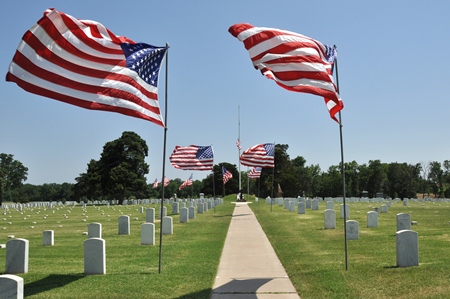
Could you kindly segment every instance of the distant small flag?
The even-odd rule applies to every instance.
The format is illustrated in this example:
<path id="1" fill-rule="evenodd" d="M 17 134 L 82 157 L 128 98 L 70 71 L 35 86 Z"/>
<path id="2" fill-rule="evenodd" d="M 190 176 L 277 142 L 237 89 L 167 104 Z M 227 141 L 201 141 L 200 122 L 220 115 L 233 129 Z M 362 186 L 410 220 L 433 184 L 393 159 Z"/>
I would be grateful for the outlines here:
<path id="1" fill-rule="evenodd" d="M 170 181 L 166 176 L 164 179 L 164 187 L 167 187 L 169 185 Z"/>
<path id="2" fill-rule="evenodd" d="M 181 190 L 186 187 L 188 186 L 192 186 L 193 182 L 193 174 L 191 174 L 189 178 L 184 182 L 183 183 L 179 188 L 179 190 Z"/>
<path id="3" fill-rule="evenodd" d="M 212 170 L 213 168 L 214 157 L 213 150 L 212 146 L 201 146 L 191 145 L 183 147 L 181 146 L 176 146 L 173 152 L 170 157 L 170 161 L 173 166 L 178 169 L 189 170 Z"/>
<path id="4" fill-rule="evenodd" d="M 222 166 L 223 182 L 223 184 L 225 184 L 233 177 L 230 171 L 228 170 L 223 166 Z"/>
<path id="5" fill-rule="evenodd" d="M 157 188 L 158 186 L 158 179 L 156 178 L 153 184 L 153 189 Z"/>
<path id="6" fill-rule="evenodd" d="M 256 179 L 260 178 L 261 174 L 261 169 L 262 171 L 261 167 L 253 167 L 251 171 L 248 174 L 248 178 L 252 179 Z"/>
<path id="7" fill-rule="evenodd" d="M 337 89 L 333 81 L 332 70 L 334 61 L 337 56 L 337 51 L 335 47 L 328 46 L 306 36 L 294 32 L 271 28 L 257 27 L 244 23 L 239 23 L 231 26 L 228 31 L 235 37 L 244 43 L 245 47 L 248 51 L 254 67 L 259 70 L 266 77 L 273 80 L 280 86 L 291 91 L 308 93 L 323 96 L 331 118 L 338 122 L 335 116 L 344 106 Z"/>
<path id="8" fill-rule="evenodd" d="M 147 120 L 164 127 L 163 119 L 159 108 L 157 83 L 161 64 L 168 47 L 156 47 L 143 43 L 137 43 L 132 40 L 122 36 L 117 36 L 100 23 L 90 20 L 82 20 L 53 9 L 47 9 L 41 19 L 30 29 L 23 36 L 10 65 L 6 77 L 6 81 L 14 82 L 23 89 L 32 93 L 91 110 L 101 110 L 115 112 Z"/>
<path id="9" fill-rule="evenodd" d="M 236 144 L 238 149 L 241 150 L 242 148 L 241 149 L 241 144 L 239 139 L 237 139 Z"/>
<path id="10" fill-rule="evenodd" d="M 240 157 L 240 161 L 242 165 L 249 166 L 265 168 L 274 168 L 274 152 L 275 152 L 273 143 L 267 143 L 265 144 L 259 144 L 249 148 L 243 152 L 243 153 Z"/>

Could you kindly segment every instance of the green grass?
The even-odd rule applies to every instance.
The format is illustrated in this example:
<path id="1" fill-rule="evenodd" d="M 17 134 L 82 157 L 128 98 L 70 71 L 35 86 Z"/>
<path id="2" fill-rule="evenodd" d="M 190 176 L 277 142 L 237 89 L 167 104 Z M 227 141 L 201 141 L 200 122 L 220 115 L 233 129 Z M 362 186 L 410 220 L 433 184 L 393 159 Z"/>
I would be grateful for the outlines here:
<path id="1" fill-rule="evenodd" d="M 262 202 L 250 205 L 302 299 L 315 298 L 441 298 L 450 298 L 450 236 L 450 208 L 448 203 L 416 203 L 410 201 L 407 207 L 398 202 L 389 208 L 389 212 L 379 214 L 379 228 L 367 228 L 367 220 L 366 213 L 376 206 L 380 207 L 381 203 L 350 203 L 350 219 L 359 221 L 359 240 L 348 240 L 348 270 L 345 269 L 344 219 L 339 219 L 339 204 L 335 204 L 337 223 L 337 229 L 324 230 L 324 215 L 325 203 L 321 203 L 318 211 L 307 210 L 306 215 L 286 210 L 281 206 L 273 205 L 271 213 L 269 205 Z M 396 268 L 396 249 L 395 238 L 397 213 L 410 213 L 412 221 L 417 221 L 419 225 L 410 227 L 419 235 L 419 267 Z"/>
<path id="2" fill-rule="evenodd" d="M 61 207 L 53 213 L 50 209 L 37 209 L 20 211 L 10 210 L 6 215 L 0 214 L 0 243 L 7 243 L 9 235 L 29 240 L 29 260 L 28 273 L 19 275 L 24 279 L 24 293 L 27 298 L 184 298 L 209 298 L 216 274 L 223 246 L 234 206 L 230 202 L 232 196 L 225 203 L 202 214 L 196 214 L 196 219 L 189 219 L 189 223 L 179 223 L 179 215 L 171 215 L 171 206 L 167 205 L 168 216 L 173 216 L 173 235 L 164 235 L 162 243 L 162 268 L 159 274 L 159 224 L 157 220 L 155 236 L 156 245 L 148 246 L 140 245 L 140 225 L 145 222 L 145 214 L 139 212 L 139 206 L 88 206 L 84 212 L 80 206 L 72 207 Z M 87 231 L 87 225 L 92 222 L 102 223 L 102 236 L 106 244 L 106 275 L 84 275 L 83 243 L 88 236 L 82 234 Z M 122 215 L 130 215 L 130 235 L 118 235 L 118 217 Z M 55 246 L 42 246 L 42 234 L 43 230 L 54 230 Z M 0 260 L 5 261 L 7 251 L 4 249 L 0 251 Z M 146 204 L 145 208 L 154 207 L 158 216 L 160 206 Z M 69 217 L 64 219 L 63 213 Z"/>

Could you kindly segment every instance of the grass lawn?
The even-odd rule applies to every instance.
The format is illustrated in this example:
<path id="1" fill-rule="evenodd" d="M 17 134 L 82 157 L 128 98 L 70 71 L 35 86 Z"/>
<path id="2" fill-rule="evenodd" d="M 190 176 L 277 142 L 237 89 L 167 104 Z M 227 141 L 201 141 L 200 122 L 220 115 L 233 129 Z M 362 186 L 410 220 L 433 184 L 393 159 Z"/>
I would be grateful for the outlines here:
<path id="1" fill-rule="evenodd" d="M 366 213 L 376 207 L 380 207 L 381 203 L 350 203 L 350 219 L 359 221 L 359 240 L 348 240 L 348 270 L 345 269 L 344 219 L 340 219 L 339 204 L 335 203 L 337 229 L 324 229 L 324 216 L 325 202 L 320 203 L 318 211 L 307 209 L 306 215 L 284 209 L 283 206 L 273 205 L 270 212 L 270 205 L 263 202 L 250 205 L 302 299 L 315 298 L 409 298 L 450 298 L 450 210 L 449 203 L 409 202 L 409 206 L 403 206 L 402 202 L 393 203 L 388 212 L 379 214 L 379 226 L 375 228 L 367 228 L 367 218 Z M 412 222 L 417 220 L 418 224 L 410 227 L 418 233 L 419 239 L 419 267 L 396 268 L 396 213 L 410 213 Z"/>
<path id="2" fill-rule="evenodd" d="M 234 206 L 230 203 L 232 196 L 225 203 L 196 216 L 187 223 L 180 223 L 178 215 L 171 215 L 171 205 L 166 205 L 168 215 L 173 217 L 173 235 L 164 235 L 162 243 L 162 270 L 159 275 L 159 221 L 157 221 L 155 235 L 156 245 L 141 245 L 140 225 L 145 222 L 145 213 L 140 213 L 139 209 L 141 205 L 127 206 L 87 206 L 85 211 L 81 206 L 70 206 L 51 209 L 37 208 L 22 211 L 12 210 L 0 214 L 0 243 L 6 244 L 10 235 L 29 240 L 29 259 L 28 274 L 19 274 L 24 280 L 24 293 L 27 298 L 192 298 L 209 298 L 216 274 L 223 246 Z M 87 225 L 92 222 L 102 223 L 102 236 L 106 244 L 106 275 L 84 275 L 83 243 L 88 237 L 82 233 L 87 231 Z M 130 215 L 130 235 L 118 235 L 118 218 L 122 215 Z M 43 230 L 54 230 L 54 246 L 42 246 L 42 234 Z M 158 219 L 160 206 L 145 204 L 144 208 L 154 208 Z M 0 261 L 6 261 L 6 249 L 0 249 Z"/>

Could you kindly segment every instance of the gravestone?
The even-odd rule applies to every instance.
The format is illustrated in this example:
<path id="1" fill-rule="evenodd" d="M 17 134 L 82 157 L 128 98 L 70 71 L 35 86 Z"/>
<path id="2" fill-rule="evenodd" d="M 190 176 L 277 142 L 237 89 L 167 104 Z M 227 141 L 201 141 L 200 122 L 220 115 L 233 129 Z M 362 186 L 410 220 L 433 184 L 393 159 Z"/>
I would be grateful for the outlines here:
<path id="1" fill-rule="evenodd" d="M 408 199 L 404 198 L 406 199 L 403 199 L 403 206 L 408 206 Z"/>
<path id="2" fill-rule="evenodd" d="M 193 206 L 191 206 L 187 209 L 189 209 L 189 218 L 192 219 L 196 218 L 195 211 L 195 207 Z"/>
<path id="3" fill-rule="evenodd" d="M 172 205 L 172 214 L 178 214 L 180 213 L 179 204 L 178 202 L 174 202 Z"/>
<path id="4" fill-rule="evenodd" d="M 164 205 L 163 207 L 162 216 L 161 213 L 161 209 L 158 209 L 159 213 L 159 219 L 163 219 L 162 218 L 167 216 L 167 209 Z"/>
<path id="5" fill-rule="evenodd" d="M 183 208 L 180 209 L 180 223 L 187 223 L 189 218 L 188 217 L 188 208 L 183 207 Z"/>
<path id="6" fill-rule="evenodd" d="M 43 246 L 53 246 L 54 244 L 54 231 L 52 230 L 46 230 L 44 231 L 43 232 Z"/>
<path id="7" fill-rule="evenodd" d="M 327 229 L 335 229 L 336 227 L 336 213 L 334 209 L 326 209 L 324 212 L 324 228 Z"/>
<path id="8" fill-rule="evenodd" d="M 162 221 L 162 234 L 173 234 L 173 221 L 172 217 L 165 216 Z"/>
<path id="9" fill-rule="evenodd" d="M 319 205 L 319 201 L 317 199 L 313 199 L 311 203 L 311 206 L 312 210 L 318 210 Z"/>
<path id="10" fill-rule="evenodd" d="M 371 211 L 367 212 L 367 227 L 369 228 L 374 227 L 378 227 L 378 213 L 375 211 Z"/>
<path id="11" fill-rule="evenodd" d="M 146 209 L 146 222 L 149 223 L 155 223 L 155 209 L 153 208 L 148 208 L 150 209 Z"/>
<path id="12" fill-rule="evenodd" d="M 153 223 L 143 223 L 141 226 L 141 245 L 154 245 L 155 243 L 155 224 Z"/>
<path id="13" fill-rule="evenodd" d="M 199 214 L 203 214 L 204 212 L 204 205 L 201 203 L 199 203 L 198 206 L 198 212 Z"/>
<path id="14" fill-rule="evenodd" d="M 299 202 L 298 205 L 298 214 L 305 214 L 305 202 Z"/>
<path id="15" fill-rule="evenodd" d="M 410 230 L 411 228 L 411 219 L 409 214 L 404 213 L 400 213 L 396 215 L 397 225 L 397 231 L 406 230 Z"/>
<path id="16" fill-rule="evenodd" d="M 23 299 L 24 297 L 24 283 L 23 278 L 20 277 L 15 275 L 7 274 L 3 274 L 5 275 L 0 275 L 0 298 L 3 299 Z"/>
<path id="17" fill-rule="evenodd" d="M 388 205 L 382 205 L 381 208 L 381 213 L 388 213 Z"/>
<path id="18" fill-rule="evenodd" d="M 29 241 L 25 239 L 17 238 L 18 239 L 9 240 L 6 244 L 6 259 L 5 274 L 19 274 L 28 272 L 29 248 Z"/>
<path id="19" fill-rule="evenodd" d="M 98 238 L 91 238 L 84 241 L 84 275 L 101 274 L 106 274 L 106 257 L 105 240 Z"/>
<path id="20" fill-rule="evenodd" d="M 345 214 L 347 220 L 348 218 L 349 220 L 350 214 L 350 208 L 348 204 L 346 204 Z M 344 204 L 341 204 L 340 207 L 340 219 L 344 219 Z"/>
<path id="21" fill-rule="evenodd" d="M 330 209 L 334 210 L 334 202 L 332 201 L 327 201 L 326 204 L 326 209 Z"/>
<path id="22" fill-rule="evenodd" d="M 123 216 L 119 216 L 118 223 L 118 234 L 121 235 L 129 235 L 130 233 L 130 217 L 125 215 L 121 215 Z"/>
<path id="23" fill-rule="evenodd" d="M 88 226 L 88 238 L 102 238 L 102 225 L 103 224 L 94 222 L 95 223 L 90 223 Z"/>
<path id="24" fill-rule="evenodd" d="M 359 239 L 359 225 L 358 221 L 354 220 L 347 220 L 346 223 L 346 236 L 347 240 L 355 240 Z"/>
<path id="25" fill-rule="evenodd" d="M 309 199 L 306 199 L 305 204 L 306 202 L 306 208 L 309 209 L 311 208 L 311 199 L 307 198 Z"/>
<path id="26" fill-rule="evenodd" d="M 289 211 L 294 211 L 295 209 L 295 202 L 293 201 L 289 201 Z"/>
<path id="27" fill-rule="evenodd" d="M 397 267 L 404 267 L 419 266 L 419 258 L 418 237 L 418 233 L 414 231 L 410 230 L 401 230 L 396 232 L 396 251 Z"/>

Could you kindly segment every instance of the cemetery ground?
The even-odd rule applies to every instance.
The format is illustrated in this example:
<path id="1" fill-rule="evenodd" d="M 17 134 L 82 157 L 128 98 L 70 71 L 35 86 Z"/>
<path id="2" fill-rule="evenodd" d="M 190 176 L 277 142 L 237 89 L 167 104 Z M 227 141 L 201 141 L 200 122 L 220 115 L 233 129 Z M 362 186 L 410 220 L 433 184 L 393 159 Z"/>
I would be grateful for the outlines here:
<path id="1" fill-rule="evenodd" d="M 171 215 L 171 206 L 167 204 L 167 215 L 173 217 L 173 235 L 163 235 L 162 272 L 158 274 L 159 260 L 159 222 L 156 220 L 155 245 L 141 245 L 140 227 L 145 221 L 145 213 L 138 211 L 141 205 L 117 206 L 87 206 L 85 211 L 80 205 L 54 208 L 55 213 L 50 209 L 9 210 L 6 214 L 0 213 L 0 244 L 6 243 L 10 236 L 30 240 L 28 274 L 17 274 L 24 279 L 24 293 L 27 298 L 209 298 L 217 271 L 223 246 L 234 207 L 235 195 L 224 197 L 224 204 L 209 210 L 186 223 L 180 223 L 178 215 Z M 321 201 L 318 210 L 306 209 L 306 214 L 299 214 L 275 203 L 272 207 L 260 199 L 258 204 L 252 199 L 250 205 L 301 298 L 448 298 L 450 293 L 450 233 L 450 205 L 446 202 L 409 202 L 408 206 L 403 206 L 402 201 L 393 203 L 388 212 L 379 214 L 378 227 L 366 228 L 367 212 L 380 207 L 382 203 L 350 203 L 350 219 L 359 221 L 359 240 L 348 240 L 348 270 L 345 270 L 345 261 L 343 219 L 339 219 L 339 203 L 335 203 L 336 219 L 336 229 L 324 229 L 325 202 Z M 417 224 L 410 228 L 419 233 L 419 266 L 406 268 L 396 268 L 396 213 L 408 213 Z M 106 243 L 106 275 L 84 275 L 83 243 L 86 239 L 87 225 L 94 222 L 102 223 L 102 237 Z M 130 215 L 130 235 L 118 235 L 118 216 Z M 43 230 L 54 230 L 54 246 L 42 246 L 42 234 Z M 160 205 L 142 205 L 146 208 L 154 208 L 158 220 Z M 0 249 L 0 263 L 5 261 L 6 249 Z"/>
<path id="2" fill-rule="evenodd" d="M 334 208 L 336 212 L 336 229 L 324 229 L 324 218 L 325 202 L 320 202 L 319 210 L 306 209 L 306 214 L 297 214 L 297 210 L 290 211 L 275 203 L 270 212 L 270 205 L 262 201 L 250 205 L 290 278 L 302 299 L 313 298 L 442 298 L 450 298 L 450 202 L 414 202 L 410 200 L 407 207 L 401 201 L 393 203 L 388 212 L 379 214 L 378 227 L 367 228 L 367 212 L 372 211 L 375 206 L 380 210 L 381 203 L 347 203 L 350 207 L 350 220 L 359 221 L 359 240 L 348 240 L 348 270 L 345 270 L 344 222 L 340 217 L 340 203 L 335 203 Z M 396 213 L 410 213 L 412 223 L 417 220 L 417 225 L 412 225 L 411 230 L 418 232 L 419 252 L 419 266 L 404 268 L 397 268 L 396 263 Z"/>
<path id="3" fill-rule="evenodd" d="M 189 223 L 180 223 L 179 219 L 180 215 L 171 215 L 172 207 L 167 203 L 167 215 L 173 218 L 173 235 L 163 235 L 162 248 L 162 269 L 159 275 L 159 217 L 160 205 L 90 206 L 83 210 L 81 205 L 60 207 L 51 209 L 25 209 L 21 212 L 11 209 L 4 216 L 2 208 L 0 215 L 0 243 L 5 244 L 12 236 L 29 240 L 29 254 L 28 273 L 18 275 L 24 279 L 24 294 L 26 298 L 198 298 L 209 298 L 217 271 L 223 246 L 234 207 L 228 202 L 200 214 L 196 214 L 196 219 L 189 219 Z M 106 244 L 106 275 L 84 275 L 83 242 L 88 238 L 83 233 L 88 231 L 87 225 L 94 222 L 102 223 L 102 236 Z M 155 208 L 155 245 L 141 245 L 141 225 L 146 219 L 146 213 L 140 213 L 140 206 L 147 208 Z M 130 235 L 118 235 L 118 216 L 130 215 Z M 42 246 L 43 230 L 54 230 L 54 246 Z M 2 266 L 0 273 L 4 273 L 6 249 L 0 249 L 0 259 Z"/>

